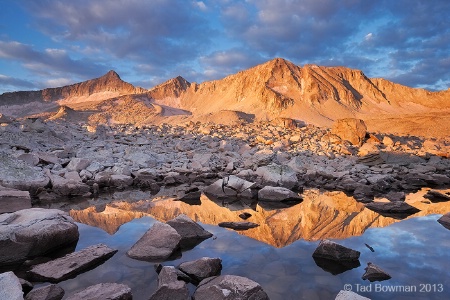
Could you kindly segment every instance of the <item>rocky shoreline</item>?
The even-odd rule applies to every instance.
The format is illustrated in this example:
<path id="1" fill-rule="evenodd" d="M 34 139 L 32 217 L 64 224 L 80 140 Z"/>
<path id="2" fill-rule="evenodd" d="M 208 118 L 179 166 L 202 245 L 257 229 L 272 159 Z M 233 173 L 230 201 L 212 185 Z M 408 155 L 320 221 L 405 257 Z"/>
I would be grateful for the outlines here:
<path id="1" fill-rule="evenodd" d="M 404 202 L 406 193 L 417 191 L 422 187 L 443 188 L 450 186 L 450 139 L 426 139 L 412 136 L 400 137 L 366 132 L 363 121 L 352 119 L 339 120 L 332 129 L 301 125 L 292 120 L 281 120 L 270 123 L 251 123 L 231 125 L 188 123 L 177 125 L 151 125 L 140 127 L 122 125 L 93 127 L 57 121 L 44 122 L 36 117 L 20 120 L 8 120 L 0 125 L 0 216 L 2 255 L 2 266 L 24 262 L 77 242 L 78 236 L 70 224 L 74 224 L 72 219 L 61 211 L 30 209 L 33 204 L 55 202 L 62 198 L 95 197 L 110 190 L 143 189 L 155 194 L 163 187 L 174 186 L 177 198 L 183 201 L 198 201 L 202 193 L 212 198 L 223 199 L 237 198 L 254 202 L 285 204 L 301 202 L 303 188 L 317 188 L 348 193 L 374 211 L 396 217 L 415 213 L 418 209 Z M 211 235 L 201 231 L 192 220 L 183 215 L 173 220 L 155 225 L 127 253 L 134 259 L 164 261 L 180 248 L 191 248 Z M 269 299 L 258 283 L 246 278 L 214 272 L 208 276 L 196 277 L 197 291 L 191 296 L 195 299 L 231 299 L 240 295 L 254 295 L 255 299 Z M 174 290 L 182 297 L 190 297 L 176 273 L 184 268 L 164 266 L 159 272 L 158 288 L 153 299 L 161 299 Z M 110 299 L 131 299 L 131 291 L 125 286 L 112 284 L 103 286 L 92 286 L 69 299 L 79 299 L 107 291 L 117 295 Z M 70 271 L 61 275 L 62 280 L 75 274 L 72 270 L 82 271 L 96 265 L 97 260 L 93 263 L 68 261 Z M 377 266 L 371 264 L 363 278 L 390 278 Z M 426 198 L 430 203 L 448 201 L 450 196 L 431 190 Z M 259 225 L 251 222 L 228 222 L 222 226 L 242 230 Z M 214 289 L 228 290 L 229 285 L 247 287 L 251 291 L 235 289 L 236 295 L 228 293 L 216 296 Z M 321 255 L 313 258 L 332 260 L 343 263 L 339 253 Z M 54 236 L 37 234 L 45 227 L 57 229 Z M 17 284 L 13 274 L 3 273 L 11 284 L 10 292 Z M 191 225 L 194 234 L 184 240 L 181 232 Z M 60 281 L 39 273 L 34 275 L 39 280 L 54 282 Z M 106 252 L 106 259 L 115 254 L 114 250 L 97 244 L 96 249 L 100 247 Z M 46 293 L 62 294 L 56 287 L 46 287 Z M 149 255 L 148 248 L 159 244 L 156 254 Z M 14 240 L 21 235 L 28 242 L 27 246 Z M 338 245 L 331 248 L 347 252 Z M 375 198 L 386 198 L 381 203 Z M 35 252 L 42 247 L 42 253 Z M 88 254 L 81 254 L 87 260 Z"/>

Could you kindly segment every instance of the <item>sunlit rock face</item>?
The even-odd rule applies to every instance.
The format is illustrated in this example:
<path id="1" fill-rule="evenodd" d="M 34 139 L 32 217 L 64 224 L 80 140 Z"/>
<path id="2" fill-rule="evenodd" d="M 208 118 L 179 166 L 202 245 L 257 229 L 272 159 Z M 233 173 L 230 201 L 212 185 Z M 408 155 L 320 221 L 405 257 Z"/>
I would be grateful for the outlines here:
<path id="1" fill-rule="evenodd" d="M 165 223 L 183 213 L 195 221 L 206 224 L 217 225 L 221 222 L 239 222 L 243 220 L 238 216 L 245 212 L 253 215 L 247 220 L 261 225 L 239 233 L 276 247 L 283 247 L 299 240 L 341 239 L 361 235 L 370 227 L 385 227 L 401 220 L 383 216 L 367 208 L 362 204 L 341 192 L 328 192 L 322 193 L 317 190 L 308 190 L 303 193 L 304 202 L 287 208 L 277 209 L 264 208 L 258 204 L 255 211 L 241 203 L 241 209 L 233 210 L 220 205 L 202 194 L 201 205 L 191 205 L 169 197 L 157 197 L 153 199 L 130 202 L 125 199 L 107 205 L 103 211 L 97 211 L 94 206 L 81 210 L 71 210 L 70 214 L 76 221 L 101 228 L 112 235 L 122 224 L 143 216 L 150 216 Z M 422 202 L 425 191 L 420 191 L 415 195 L 409 196 L 405 200 L 422 211 L 409 217 L 424 216 L 430 214 L 445 214 L 448 210 L 446 203 L 429 204 Z M 238 204 L 234 203 L 233 208 Z"/>

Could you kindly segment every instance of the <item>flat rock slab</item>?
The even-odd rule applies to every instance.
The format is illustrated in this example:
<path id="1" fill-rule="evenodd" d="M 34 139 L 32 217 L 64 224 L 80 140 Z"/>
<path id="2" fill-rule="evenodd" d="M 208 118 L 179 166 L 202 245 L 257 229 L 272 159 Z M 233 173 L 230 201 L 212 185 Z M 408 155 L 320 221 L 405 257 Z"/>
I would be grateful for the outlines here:
<path id="1" fill-rule="evenodd" d="M 6 265 L 19 263 L 31 258 L 44 255 L 51 252 L 72 244 L 78 241 L 79 235 L 78 228 L 73 219 L 65 212 L 55 209 L 31 208 L 12 213 L 0 214 L 0 264 Z"/>
<path id="2" fill-rule="evenodd" d="M 419 209 L 404 202 L 398 201 L 394 202 L 373 202 L 365 204 L 366 207 L 372 210 L 381 214 L 391 214 L 396 215 L 394 214 L 409 215 L 414 214 L 420 211 Z"/>
<path id="3" fill-rule="evenodd" d="M 159 273 L 158 278 L 158 287 L 154 294 L 150 298 L 151 300 L 172 299 L 186 300 L 190 299 L 189 296 L 189 291 L 184 281 L 178 279 L 179 277 L 178 273 L 181 272 L 172 266 L 164 266 Z"/>
<path id="4" fill-rule="evenodd" d="M 102 263 L 114 255 L 119 250 L 114 250 L 103 244 L 97 244 L 67 255 L 61 258 L 56 259 L 49 262 L 33 266 L 29 273 L 29 274 L 34 280 L 55 282 L 59 282 L 83 272 L 86 270 L 98 265 Z"/>
<path id="5" fill-rule="evenodd" d="M 438 222 L 446 228 L 450 230 L 450 212 L 448 213 L 447 213 L 438 219 Z"/>
<path id="6" fill-rule="evenodd" d="M 102 299 L 113 300 L 132 300 L 132 295 L 131 288 L 124 284 L 110 283 L 101 283 L 89 287 L 68 297 L 66 300 L 98 300 Z"/>
<path id="7" fill-rule="evenodd" d="M 4 187 L 0 186 L 0 213 L 7 213 L 14 212 L 19 210 L 31 208 L 31 199 L 30 195 L 28 191 L 23 191 Z"/>
<path id="8" fill-rule="evenodd" d="M 382 281 L 386 280 L 391 279 L 391 276 L 375 264 L 369 262 L 364 270 L 367 271 L 363 274 L 362 279 L 364 280 L 368 279 L 370 282 L 377 281 Z"/>
<path id="9" fill-rule="evenodd" d="M 169 259 L 180 247 L 180 243 L 182 238 L 174 228 L 167 224 L 156 222 L 131 248 L 127 253 L 128 256 L 135 259 L 149 261 L 159 261 Z"/>
<path id="10" fill-rule="evenodd" d="M 185 273 L 191 278 L 193 283 L 197 284 L 206 278 L 220 275 L 222 268 L 222 260 L 219 258 L 214 258 L 205 257 L 192 261 L 184 262 L 179 265 L 178 269 Z"/>
<path id="11" fill-rule="evenodd" d="M 237 299 L 268 300 L 269 297 L 258 283 L 245 277 L 230 275 L 221 275 L 223 276 L 211 277 L 201 281 L 193 296 L 193 300 L 232 300 Z"/>
<path id="12" fill-rule="evenodd" d="M 265 187 L 258 191 L 258 200 L 261 201 L 272 201 L 276 202 L 287 201 L 301 201 L 302 199 L 298 194 L 286 188 L 282 187 L 265 186 Z"/>
<path id="13" fill-rule="evenodd" d="M 209 238 L 213 236 L 213 234 L 207 231 L 201 226 L 192 220 L 187 216 L 182 214 L 167 222 L 167 224 L 174 228 L 178 233 L 181 237 L 180 245 L 182 249 L 186 249 L 191 248 L 195 246 L 204 240 Z"/>
<path id="14" fill-rule="evenodd" d="M 246 230 L 257 227 L 260 225 L 252 222 L 222 222 L 218 224 L 218 226 L 226 228 L 228 228 L 236 230 Z"/>
<path id="15" fill-rule="evenodd" d="M 23 300 L 23 294 L 21 285 L 19 279 L 13 272 L 9 271 L 10 272 L 1 273 L 0 276 L 0 299 L 15 300 Z"/>
<path id="16" fill-rule="evenodd" d="M 327 240 L 322 240 L 314 252 L 312 256 L 315 258 L 322 258 L 330 260 L 339 261 L 337 262 L 346 261 L 358 261 L 360 256 L 360 252 L 346 247 L 338 244 L 334 242 Z"/>
<path id="17" fill-rule="evenodd" d="M 298 182 L 297 175 L 293 169 L 287 165 L 270 164 L 270 165 L 259 167 L 255 172 L 256 175 L 261 178 L 263 184 L 271 185 L 276 186 L 280 186 L 285 188 L 290 189 L 296 186 Z"/>
<path id="18" fill-rule="evenodd" d="M 25 300 L 60 300 L 64 297 L 65 292 L 62 288 L 55 284 L 51 284 L 46 286 L 34 289 L 26 295 Z"/>

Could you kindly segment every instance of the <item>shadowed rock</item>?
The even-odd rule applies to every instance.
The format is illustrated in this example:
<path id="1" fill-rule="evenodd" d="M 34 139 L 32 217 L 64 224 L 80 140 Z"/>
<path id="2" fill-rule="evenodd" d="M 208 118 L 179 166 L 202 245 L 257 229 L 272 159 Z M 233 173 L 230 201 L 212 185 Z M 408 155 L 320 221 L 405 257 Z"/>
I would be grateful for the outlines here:
<path id="1" fill-rule="evenodd" d="M 157 261 L 169 259 L 180 247 L 180 243 L 182 238 L 174 228 L 167 224 L 156 222 L 131 248 L 127 253 L 128 256 L 135 259 L 149 261 Z"/>
<path id="2" fill-rule="evenodd" d="M 260 285 L 256 282 L 244 277 L 232 275 L 221 275 L 223 276 L 211 277 L 201 281 L 193 296 L 193 300 L 222 300 L 241 299 L 264 300 L 270 299 Z"/>
<path id="3" fill-rule="evenodd" d="M 399 218 L 401 219 L 416 213 L 420 211 L 420 210 L 413 206 L 412 206 L 405 202 L 399 201 L 393 202 L 373 202 L 365 204 L 366 207 L 387 217 Z"/>
<path id="4" fill-rule="evenodd" d="M 314 260 L 317 266 L 321 268 L 325 271 L 332 274 L 333 275 L 337 275 L 358 267 L 361 266 L 359 260 L 343 261 L 338 261 L 330 259 L 323 258 L 317 257 L 313 257 Z"/>
<path id="5" fill-rule="evenodd" d="M 112 283 L 101 283 L 89 287 L 68 297 L 67 300 L 88 300 L 97 299 L 120 300 L 132 300 L 132 295 L 131 288 L 124 284 Z"/>
<path id="6" fill-rule="evenodd" d="M 450 201 L 450 196 L 439 192 L 434 190 L 429 190 L 423 197 L 428 199 L 433 203 L 443 202 Z"/>
<path id="7" fill-rule="evenodd" d="M 57 285 L 53 284 L 42 287 L 41 287 L 34 289 L 26 295 L 25 300 L 58 300 L 62 299 L 65 293 L 65 292 L 62 288 Z"/>
<path id="8" fill-rule="evenodd" d="M 368 279 L 370 282 L 377 281 L 382 281 L 386 280 L 391 279 L 391 276 L 376 265 L 370 262 L 366 266 L 365 271 L 367 271 L 363 274 L 362 279 L 364 280 Z"/>
<path id="9" fill-rule="evenodd" d="M 278 202 L 285 201 L 301 201 L 302 199 L 298 194 L 286 188 L 281 187 L 265 186 L 265 187 L 258 191 L 258 200 L 261 201 L 274 201 Z"/>
<path id="10" fill-rule="evenodd" d="M 25 209 L 31 208 L 31 199 L 30 195 L 28 191 L 22 191 L 14 189 L 6 188 L 0 186 L 0 213 L 13 212 L 20 210 Z"/>
<path id="11" fill-rule="evenodd" d="M 200 243 L 204 240 L 209 238 L 213 236 L 213 234 L 207 231 L 201 226 L 192 220 L 187 216 L 182 214 L 171 220 L 167 221 L 167 224 L 174 228 L 178 233 L 181 237 L 180 246 L 183 249 L 187 249 L 192 248 Z"/>
<path id="12" fill-rule="evenodd" d="M 360 252 L 343 246 L 328 240 L 322 240 L 314 252 L 312 256 L 315 258 L 322 258 L 332 260 L 339 262 L 357 261 L 359 260 Z"/>
<path id="13" fill-rule="evenodd" d="M 79 237 L 78 227 L 74 222 L 72 218 L 62 211 L 54 209 L 32 208 L 6 214 L 0 214 L 0 264 L 6 265 L 23 262 L 27 259 L 32 258 L 46 254 L 77 242 Z"/>
<path id="14" fill-rule="evenodd" d="M 222 260 L 219 258 L 214 258 L 204 257 L 194 261 L 184 262 L 179 265 L 178 269 L 185 273 L 190 277 L 192 282 L 196 284 L 209 277 L 216 276 L 220 275 L 222 268 Z"/>
<path id="15" fill-rule="evenodd" d="M 164 266 L 159 273 L 158 278 L 158 287 L 154 294 L 149 298 L 152 300 L 160 300 L 165 299 L 169 300 L 172 299 L 189 300 L 189 292 L 185 282 L 179 279 L 178 270 L 171 266 Z"/>
<path id="16" fill-rule="evenodd" d="M 252 198 L 253 196 L 251 191 L 251 187 L 253 187 L 255 183 L 247 181 L 231 174 L 230 176 L 220 179 L 216 181 L 212 184 L 204 189 L 203 191 L 206 195 L 215 197 L 220 198 L 233 196 L 235 197 Z"/>
<path id="17" fill-rule="evenodd" d="M 27 273 L 35 280 L 42 281 L 59 282 L 83 272 L 102 263 L 114 255 L 119 250 L 114 250 L 103 244 L 97 244 L 67 255 L 49 262 L 33 266 L 31 270 Z"/>
<path id="18" fill-rule="evenodd" d="M 450 230 L 450 212 L 448 213 L 447 213 L 438 219 L 437 221 L 446 228 Z"/>
<path id="19" fill-rule="evenodd" d="M 236 230 L 246 230 L 257 227 L 260 225 L 252 222 L 220 222 L 218 225 L 218 226 L 226 228 L 228 228 Z"/>

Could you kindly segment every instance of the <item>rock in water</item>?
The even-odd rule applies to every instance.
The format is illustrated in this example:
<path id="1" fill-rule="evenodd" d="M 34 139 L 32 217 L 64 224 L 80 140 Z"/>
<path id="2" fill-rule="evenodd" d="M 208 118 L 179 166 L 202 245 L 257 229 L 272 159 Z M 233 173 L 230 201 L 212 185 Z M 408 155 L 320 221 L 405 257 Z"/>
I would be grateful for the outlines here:
<path id="1" fill-rule="evenodd" d="M 354 145 L 361 146 L 363 143 L 367 132 L 367 128 L 363 120 L 359 119 L 351 118 L 345 119 L 339 119 L 335 121 L 332 128 L 331 133 L 336 135 L 342 139 L 348 141 Z"/>
<path id="2" fill-rule="evenodd" d="M 222 260 L 219 258 L 214 258 L 204 257 L 194 261 L 184 262 L 179 265 L 178 269 L 187 274 L 191 278 L 193 283 L 196 284 L 209 277 L 216 276 L 220 275 L 222 268 Z"/>
<path id="3" fill-rule="evenodd" d="M 276 201 L 274 202 L 289 201 L 293 200 L 297 201 L 301 201 L 302 199 L 298 194 L 286 188 L 281 187 L 265 186 L 265 187 L 258 191 L 258 200 L 261 201 Z"/>
<path id="4" fill-rule="evenodd" d="M 314 252 L 312 256 L 316 258 L 323 258 L 338 261 L 338 262 L 345 261 L 355 261 L 359 260 L 360 252 L 343 246 L 328 240 L 322 240 Z"/>
<path id="5" fill-rule="evenodd" d="M 171 257 L 180 247 L 180 243 L 182 238 L 174 228 L 167 224 L 156 222 L 131 248 L 127 253 L 129 257 L 140 260 L 152 261 L 165 260 Z"/>
<path id="6" fill-rule="evenodd" d="M 10 272 L 1 273 L 0 276 L 0 299 L 11 300 L 23 300 L 23 294 L 21 285 L 19 279 L 13 272 L 9 271 Z"/>
<path id="7" fill-rule="evenodd" d="M 185 282 L 178 279 L 178 272 L 182 273 L 172 266 L 164 266 L 159 273 L 158 278 L 158 287 L 154 294 L 150 298 L 150 300 L 173 299 L 186 300 L 190 299 L 189 296 L 189 292 Z"/>
<path id="8" fill-rule="evenodd" d="M 269 298 L 265 292 L 259 284 L 245 277 L 230 275 L 221 275 L 223 276 L 211 277 L 201 281 L 193 296 L 193 300 L 222 300 L 241 299 L 264 300 L 268 300 Z"/>
<path id="9" fill-rule="evenodd" d="M 428 199 L 433 203 L 450 201 L 450 196 L 439 192 L 434 190 L 429 190 L 423 197 Z"/>
<path id="10" fill-rule="evenodd" d="M 73 219 L 66 213 L 62 211 L 54 209 L 32 208 L 11 213 L 0 215 L 0 264 L 5 265 L 20 263 L 28 259 L 43 255 L 59 249 L 73 244 L 78 241 L 79 235 L 78 228 Z"/>
<path id="11" fill-rule="evenodd" d="M 438 219 L 438 222 L 446 228 L 450 230 L 450 212 L 448 213 L 447 213 Z"/>
<path id="12" fill-rule="evenodd" d="M 373 202 L 365 204 L 366 207 L 374 211 L 386 216 L 390 216 L 395 217 L 397 216 L 401 218 L 410 215 L 414 214 L 420 211 L 420 210 L 413 206 L 412 206 L 405 202 L 399 201 L 393 202 Z"/>
<path id="13" fill-rule="evenodd" d="M 201 226 L 192 220 L 187 216 L 182 214 L 167 222 L 167 224 L 174 228 L 178 233 L 181 237 L 180 245 L 182 249 L 186 249 L 191 248 L 195 246 L 204 240 L 209 238 L 213 236 L 213 234 L 207 231 Z"/>
<path id="14" fill-rule="evenodd" d="M 260 225 L 252 222 L 220 222 L 218 225 L 218 226 L 226 228 L 228 228 L 236 230 L 246 230 L 257 227 Z"/>
<path id="15" fill-rule="evenodd" d="M 31 199 L 30 195 L 28 191 L 22 191 L 14 189 L 6 188 L 0 186 L 0 213 L 13 212 L 20 210 L 25 209 L 31 208 Z"/>
<path id="16" fill-rule="evenodd" d="M 32 269 L 28 272 L 33 279 L 42 281 L 59 282 L 83 272 L 88 269 L 98 265 L 102 263 L 114 255 L 119 250 L 114 250 L 103 244 L 97 244 L 76 252 L 68 254 L 66 256 L 41 264 L 32 267 Z"/>
<path id="17" fill-rule="evenodd" d="M 65 293 L 65 292 L 62 288 L 57 285 L 53 284 L 42 287 L 41 287 L 34 289 L 26 295 L 25 300 L 61 300 Z"/>
<path id="18" fill-rule="evenodd" d="M 368 279 L 370 282 L 377 281 L 382 281 L 387 280 L 391 278 L 391 276 L 376 265 L 370 262 L 366 266 L 365 271 L 367 271 L 363 274 L 362 279 L 364 280 Z"/>
<path id="19" fill-rule="evenodd" d="M 67 298 L 66 300 L 91 300 L 95 299 L 120 300 L 132 300 L 132 295 L 131 288 L 124 284 L 112 283 L 101 283 L 89 287 Z"/>

